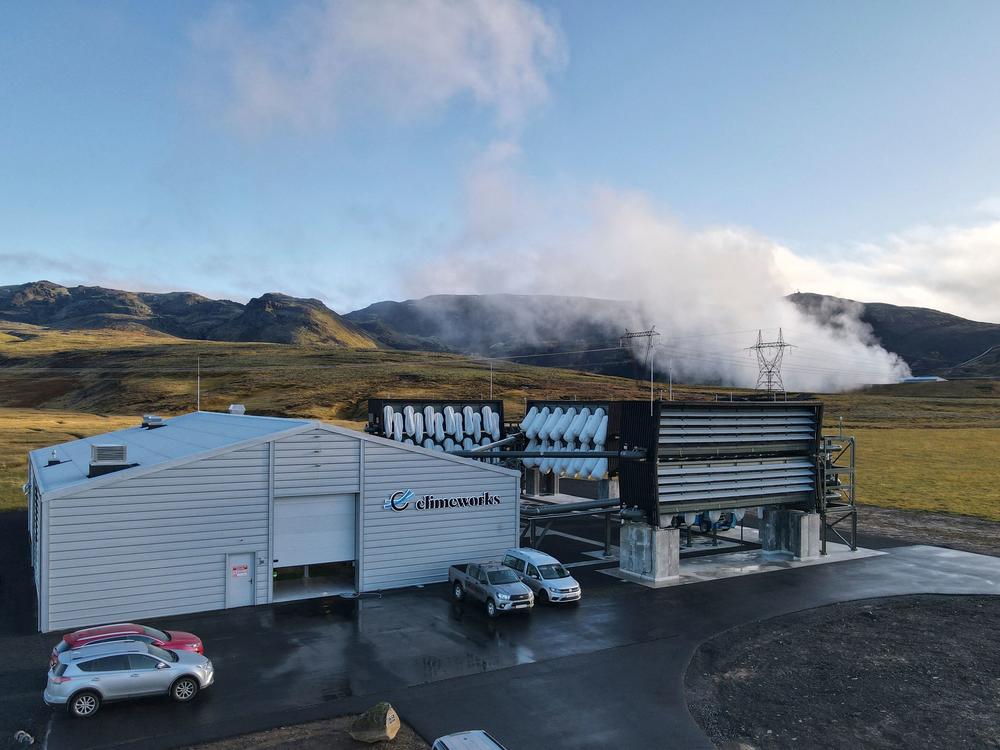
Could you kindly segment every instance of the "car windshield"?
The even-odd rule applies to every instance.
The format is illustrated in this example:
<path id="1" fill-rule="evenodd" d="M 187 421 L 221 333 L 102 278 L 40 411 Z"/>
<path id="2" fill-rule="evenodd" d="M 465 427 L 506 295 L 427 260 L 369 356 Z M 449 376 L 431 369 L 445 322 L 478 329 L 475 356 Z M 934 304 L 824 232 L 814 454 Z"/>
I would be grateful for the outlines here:
<path id="1" fill-rule="evenodd" d="M 151 655 L 164 661 L 171 662 L 177 662 L 178 658 L 177 654 L 169 650 L 150 645 L 148 648 Z"/>
<path id="2" fill-rule="evenodd" d="M 165 632 L 146 626 L 141 626 L 146 636 L 148 636 L 154 639 L 166 642 L 170 640 L 169 635 Z"/>
<path id="3" fill-rule="evenodd" d="M 538 569 L 543 579 L 551 580 L 569 577 L 569 572 L 560 563 L 553 564 L 539 565 Z"/>
<path id="4" fill-rule="evenodd" d="M 488 577 L 490 584 L 496 585 L 514 583 L 519 580 L 516 574 L 509 568 L 498 570 L 492 570 L 488 572 Z"/>

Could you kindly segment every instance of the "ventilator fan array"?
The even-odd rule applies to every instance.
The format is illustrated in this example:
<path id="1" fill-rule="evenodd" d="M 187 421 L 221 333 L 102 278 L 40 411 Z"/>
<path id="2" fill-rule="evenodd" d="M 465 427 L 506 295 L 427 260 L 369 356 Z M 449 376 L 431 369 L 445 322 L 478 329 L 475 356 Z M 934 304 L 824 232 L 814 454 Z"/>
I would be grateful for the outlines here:
<path id="1" fill-rule="evenodd" d="M 520 425 L 528 441 L 527 451 L 579 452 L 579 458 L 526 458 L 522 461 L 525 467 L 536 468 L 544 474 L 553 473 L 561 477 L 598 480 L 606 477 L 608 472 L 608 458 L 589 456 L 588 453 L 604 451 L 608 433 L 608 416 L 604 408 L 546 407 L 531 406 Z"/>
<path id="2" fill-rule="evenodd" d="M 429 405 L 422 408 L 406 405 L 399 411 L 387 404 L 382 407 L 382 426 L 385 436 L 408 445 L 418 445 L 428 449 L 447 452 L 472 449 L 477 446 L 485 446 L 501 438 L 501 415 L 486 404 L 478 409 L 468 405 L 461 407 L 447 405 L 439 409 Z"/>

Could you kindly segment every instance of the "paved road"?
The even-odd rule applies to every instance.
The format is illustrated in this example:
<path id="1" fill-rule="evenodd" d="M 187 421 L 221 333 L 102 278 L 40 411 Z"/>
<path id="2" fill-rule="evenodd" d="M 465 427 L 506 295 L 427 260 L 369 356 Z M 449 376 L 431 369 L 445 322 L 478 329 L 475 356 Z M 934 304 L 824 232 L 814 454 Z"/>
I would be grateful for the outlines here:
<path id="1" fill-rule="evenodd" d="M 574 569 L 586 589 L 586 599 L 577 608 L 538 608 L 530 614 L 489 621 L 478 607 L 452 605 L 441 585 L 390 593 L 385 598 L 356 601 L 326 599 L 161 620 L 156 624 L 199 632 L 218 670 L 217 684 L 188 706 L 157 699 L 112 706 L 87 723 L 44 708 L 39 698 L 51 636 L 9 634 L 0 641 L 10 658 L 0 661 L 0 735 L 9 736 L 20 727 L 30 730 L 47 748 L 169 748 L 283 724 L 340 715 L 388 698 L 421 735 L 429 738 L 468 727 L 488 728 L 512 748 L 709 747 L 708 741 L 686 711 L 682 674 L 697 644 L 738 624 L 844 600 L 918 592 L 1000 593 L 1000 559 L 929 547 L 894 547 L 884 556 L 653 591 L 617 580 L 586 567 Z M 9 617 L 3 626 L 17 629 Z"/>

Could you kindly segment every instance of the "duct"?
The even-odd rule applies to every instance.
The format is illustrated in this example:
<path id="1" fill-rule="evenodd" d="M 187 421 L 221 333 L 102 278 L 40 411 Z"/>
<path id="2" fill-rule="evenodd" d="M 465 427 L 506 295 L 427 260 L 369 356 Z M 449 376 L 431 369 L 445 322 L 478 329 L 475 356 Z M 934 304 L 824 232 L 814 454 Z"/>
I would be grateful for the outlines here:
<path id="1" fill-rule="evenodd" d="M 522 505 L 521 510 L 521 516 L 541 516 L 578 511 L 595 510 L 618 507 L 621 502 L 616 498 L 584 501 L 575 503 L 561 503 L 541 506 L 535 505 Z"/>

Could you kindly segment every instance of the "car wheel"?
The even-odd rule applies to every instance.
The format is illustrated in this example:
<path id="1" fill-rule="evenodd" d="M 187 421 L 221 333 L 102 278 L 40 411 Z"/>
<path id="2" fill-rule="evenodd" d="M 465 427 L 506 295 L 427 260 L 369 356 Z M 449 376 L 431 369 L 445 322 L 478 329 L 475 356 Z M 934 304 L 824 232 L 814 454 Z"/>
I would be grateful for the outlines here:
<path id="1" fill-rule="evenodd" d="M 182 702 L 187 702 L 194 698 L 200 688 L 196 679 L 189 676 L 184 676 L 175 681 L 171 687 L 170 694 L 175 701 Z"/>
<path id="2" fill-rule="evenodd" d="M 460 583 L 456 582 L 453 589 L 453 597 L 455 601 L 461 601 L 464 596 L 464 592 L 462 587 Z"/>
<path id="3" fill-rule="evenodd" d="M 488 617 L 492 618 L 496 618 L 498 613 L 497 607 L 495 603 L 492 599 L 488 599 L 486 603 L 486 609 Z"/>
<path id="4" fill-rule="evenodd" d="M 78 693 L 72 697 L 68 704 L 69 711 L 74 717 L 83 718 L 87 718 L 96 714 L 100 707 L 102 701 L 98 693 L 89 690 Z"/>
<path id="5" fill-rule="evenodd" d="M 549 595 L 545 589 L 540 589 L 535 596 L 535 601 L 536 605 L 544 605 L 549 603 Z"/>

